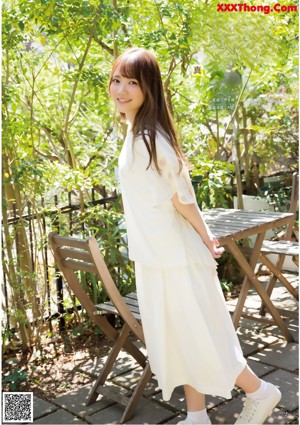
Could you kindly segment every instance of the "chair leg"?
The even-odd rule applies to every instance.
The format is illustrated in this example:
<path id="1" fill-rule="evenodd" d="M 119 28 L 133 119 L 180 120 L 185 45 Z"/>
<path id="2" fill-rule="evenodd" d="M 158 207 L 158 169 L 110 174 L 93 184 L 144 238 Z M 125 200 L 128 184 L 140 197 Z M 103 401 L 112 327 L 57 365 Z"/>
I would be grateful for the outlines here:
<path id="1" fill-rule="evenodd" d="M 262 262 L 266 265 L 273 275 L 270 279 L 267 286 L 266 291 L 270 297 L 275 286 L 277 278 L 287 289 L 295 298 L 297 300 L 299 299 L 299 295 L 298 292 L 288 281 L 282 274 L 278 269 L 266 256 L 261 253 L 260 257 Z M 260 310 L 260 315 L 265 315 L 265 307 L 263 303 L 262 304 Z"/>
<path id="2" fill-rule="evenodd" d="M 106 315 L 96 315 L 94 312 L 92 317 L 95 323 L 103 332 L 108 338 L 114 342 L 119 338 L 119 333 L 108 321 Z M 129 340 L 126 340 L 124 344 L 124 348 L 138 363 L 140 365 L 144 368 L 147 362 L 147 358 L 140 350 L 140 349 Z"/>
<path id="3" fill-rule="evenodd" d="M 152 370 L 151 372 L 150 364 L 148 363 L 145 368 L 139 381 L 139 382 L 135 388 L 133 393 L 125 410 L 120 421 L 121 425 L 122 424 L 126 422 L 132 418 L 135 412 L 138 403 L 142 395 L 144 390 L 150 379 L 152 375 Z"/>
<path id="4" fill-rule="evenodd" d="M 235 242 L 230 240 L 226 243 L 228 247 L 241 267 L 245 272 L 246 275 L 242 287 L 233 317 L 234 326 L 237 326 L 239 322 L 244 304 L 250 285 L 254 287 L 260 297 L 270 312 L 276 324 L 280 329 L 282 333 L 289 342 L 294 340 L 293 336 L 287 327 L 284 321 L 259 281 L 253 271 L 257 261 L 256 251 L 261 248 L 262 237 L 264 237 L 264 233 L 260 233 L 257 237 L 250 262 L 248 262 Z"/>
<path id="5" fill-rule="evenodd" d="M 113 348 L 110 353 L 106 362 L 90 393 L 86 402 L 86 406 L 93 404 L 96 400 L 99 394 L 97 391 L 98 387 L 103 385 L 113 366 L 121 349 L 123 348 L 124 344 L 127 339 L 130 332 L 129 326 L 125 323 L 117 339 Z"/>
<path id="6" fill-rule="evenodd" d="M 137 362 L 138 364 L 144 368 L 145 368 L 147 361 L 147 357 L 142 353 L 138 347 L 129 340 L 126 340 L 124 344 L 124 350 L 128 352 Z"/>

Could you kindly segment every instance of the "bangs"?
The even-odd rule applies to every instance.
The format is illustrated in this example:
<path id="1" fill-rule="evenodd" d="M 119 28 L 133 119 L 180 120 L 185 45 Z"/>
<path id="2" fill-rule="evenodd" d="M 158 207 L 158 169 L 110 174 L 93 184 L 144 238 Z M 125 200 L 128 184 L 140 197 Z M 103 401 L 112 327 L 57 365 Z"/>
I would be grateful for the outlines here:
<path id="1" fill-rule="evenodd" d="M 159 69 L 158 65 L 154 56 L 144 49 L 136 48 L 132 48 L 122 54 L 116 59 L 112 69 L 111 78 L 117 70 L 120 75 L 125 78 L 129 79 L 133 79 L 137 80 L 141 87 L 141 88 L 145 95 L 151 88 L 151 84 L 153 83 L 153 79 L 157 78 L 161 78 Z"/>
<path id="2" fill-rule="evenodd" d="M 141 82 L 141 66 L 140 62 L 133 57 L 126 57 L 128 58 L 123 58 L 123 60 L 116 64 L 119 68 L 121 75 L 125 78 L 129 78 L 135 79 Z"/>

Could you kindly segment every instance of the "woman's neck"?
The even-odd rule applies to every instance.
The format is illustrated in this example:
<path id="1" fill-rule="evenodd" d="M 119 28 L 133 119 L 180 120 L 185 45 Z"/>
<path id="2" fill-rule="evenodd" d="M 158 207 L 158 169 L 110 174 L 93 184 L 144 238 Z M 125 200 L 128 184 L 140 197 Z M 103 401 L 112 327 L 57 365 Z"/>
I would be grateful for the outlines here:
<path id="1" fill-rule="evenodd" d="M 136 113 L 132 114 L 128 113 L 130 114 L 126 114 L 126 119 L 130 124 L 132 128 L 133 126 L 133 125 L 135 118 L 136 114 L 134 114 Z"/>

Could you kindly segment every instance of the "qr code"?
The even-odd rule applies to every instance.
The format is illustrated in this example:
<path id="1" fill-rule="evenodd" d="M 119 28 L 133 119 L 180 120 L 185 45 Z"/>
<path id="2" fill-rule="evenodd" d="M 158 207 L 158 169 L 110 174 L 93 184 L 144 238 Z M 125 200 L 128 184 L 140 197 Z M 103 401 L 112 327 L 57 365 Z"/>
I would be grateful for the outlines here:
<path id="1" fill-rule="evenodd" d="M 16 393 L 7 392 L 3 392 L 3 423 L 33 422 L 33 392 L 20 392 Z"/>

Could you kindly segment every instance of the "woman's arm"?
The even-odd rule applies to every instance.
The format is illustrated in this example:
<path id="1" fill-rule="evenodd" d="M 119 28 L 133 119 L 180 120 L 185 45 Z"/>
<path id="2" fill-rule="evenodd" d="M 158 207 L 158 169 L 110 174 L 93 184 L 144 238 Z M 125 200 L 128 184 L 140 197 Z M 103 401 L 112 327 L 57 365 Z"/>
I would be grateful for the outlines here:
<path id="1" fill-rule="evenodd" d="M 219 247 L 219 242 L 211 232 L 208 226 L 205 222 L 202 216 L 201 212 L 196 203 L 192 204 L 183 204 L 179 201 L 177 192 L 172 198 L 173 205 L 180 214 L 194 227 L 197 232 L 201 237 L 203 241 L 206 245 L 214 258 L 218 258 L 222 255 L 224 251 L 224 247 Z"/>

